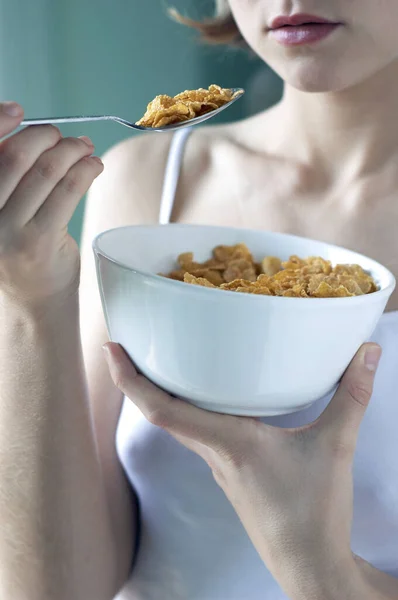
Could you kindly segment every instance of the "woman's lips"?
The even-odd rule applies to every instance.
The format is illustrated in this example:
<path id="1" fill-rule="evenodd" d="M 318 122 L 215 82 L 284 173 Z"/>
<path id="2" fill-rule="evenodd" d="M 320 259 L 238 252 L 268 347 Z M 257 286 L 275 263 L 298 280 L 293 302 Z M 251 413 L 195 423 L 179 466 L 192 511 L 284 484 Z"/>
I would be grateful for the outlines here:
<path id="1" fill-rule="evenodd" d="M 322 18 L 311 15 L 300 14 L 287 17 L 278 17 L 272 21 L 271 25 L 268 30 L 269 34 L 278 42 L 287 46 L 295 46 L 316 43 L 327 37 L 341 25 L 340 23 L 332 22 Z"/>

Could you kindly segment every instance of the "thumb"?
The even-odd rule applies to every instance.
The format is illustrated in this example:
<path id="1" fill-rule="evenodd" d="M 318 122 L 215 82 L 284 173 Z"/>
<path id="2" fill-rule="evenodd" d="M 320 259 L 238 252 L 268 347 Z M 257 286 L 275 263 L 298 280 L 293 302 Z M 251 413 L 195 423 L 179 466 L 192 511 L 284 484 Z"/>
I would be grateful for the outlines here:
<path id="1" fill-rule="evenodd" d="M 372 396 L 374 381 L 382 350 L 377 344 L 365 344 L 359 350 L 346 371 L 336 392 L 330 403 L 320 418 L 319 425 L 322 429 L 330 431 L 344 441 L 355 446 L 360 424 Z"/>
<path id="2" fill-rule="evenodd" d="M 186 401 L 175 398 L 157 387 L 144 377 L 138 374 L 136 369 L 124 349 L 118 344 L 110 342 L 104 345 L 105 356 L 109 367 L 111 376 L 115 384 L 138 408 L 149 422 L 154 425 L 162 428 L 175 437 L 184 438 L 184 444 L 192 450 L 197 451 L 198 444 L 210 447 L 214 450 L 226 454 L 228 449 L 235 438 L 234 434 L 242 435 L 241 428 L 242 419 L 229 415 L 225 415 L 204 410 L 193 405 Z M 244 420 L 249 423 L 249 418 Z"/>

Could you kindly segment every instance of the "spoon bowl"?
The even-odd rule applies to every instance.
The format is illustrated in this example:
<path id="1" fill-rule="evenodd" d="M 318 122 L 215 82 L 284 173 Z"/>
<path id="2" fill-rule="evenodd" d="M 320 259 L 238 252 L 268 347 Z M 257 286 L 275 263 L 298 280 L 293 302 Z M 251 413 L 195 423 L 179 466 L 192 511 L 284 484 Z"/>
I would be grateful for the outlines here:
<path id="1" fill-rule="evenodd" d="M 49 124 L 56 124 L 101 121 L 114 121 L 129 128 L 145 132 L 168 132 L 187 127 L 191 127 L 204 122 L 214 117 L 229 107 L 242 97 L 245 92 L 243 88 L 230 88 L 234 95 L 233 99 L 222 106 L 209 112 L 189 120 L 155 128 L 141 126 L 120 117 L 111 115 L 95 116 L 77 116 L 38 118 L 24 120 L 20 126 L 25 126 Z"/>

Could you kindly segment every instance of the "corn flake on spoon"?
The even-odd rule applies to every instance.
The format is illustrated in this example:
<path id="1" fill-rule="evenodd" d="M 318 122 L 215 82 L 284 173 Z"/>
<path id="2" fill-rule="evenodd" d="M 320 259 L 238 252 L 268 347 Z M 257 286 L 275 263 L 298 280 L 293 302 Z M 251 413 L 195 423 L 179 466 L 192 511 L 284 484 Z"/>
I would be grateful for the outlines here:
<path id="1" fill-rule="evenodd" d="M 80 122 L 107 121 L 113 121 L 130 128 L 142 131 L 156 131 L 160 132 L 171 131 L 187 127 L 191 127 L 214 117 L 221 112 L 226 109 L 243 96 L 244 92 L 243 88 L 233 88 L 229 90 L 221 90 L 218 86 L 210 86 L 209 90 L 196 90 L 191 93 L 207 92 L 213 88 L 217 87 L 218 90 L 230 92 L 231 99 L 220 106 L 209 111 L 194 117 L 160 126 L 146 126 L 130 122 L 117 116 L 106 115 L 102 116 L 76 116 L 44 118 L 37 118 L 24 120 L 20 125 L 24 126 L 50 124 L 75 123 Z M 175 97 L 176 99 L 186 94 L 192 92 L 184 92 Z M 153 102 L 160 98 L 170 98 L 165 96 L 159 96 Z M 141 121 L 145 120 L 144 117 Z"/>

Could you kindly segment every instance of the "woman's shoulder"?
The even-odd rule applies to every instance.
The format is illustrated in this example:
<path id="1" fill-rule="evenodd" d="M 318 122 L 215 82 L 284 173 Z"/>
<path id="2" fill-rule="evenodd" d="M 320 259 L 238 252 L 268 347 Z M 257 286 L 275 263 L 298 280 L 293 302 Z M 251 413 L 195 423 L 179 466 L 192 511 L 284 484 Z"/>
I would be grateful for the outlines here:
<path id="1" fill-rule="evenodd" d="M 159 205 L 166 163 L 172 138 L 172 134 L 156 134 L 149 133 L 132 137 L 121 142 L 110 148 L 102 157 L 105 166 L 104 171 L 99 180 L 92 186 L 91 196 L 99 197 L 101 205 L 110 203 L 116 212 L 123 213 L 123 219 L 142 220 L 151 221 L 157 218 L 157 209 Z"/>
<path id="2" fill-rule="evenodd" d="M 120 142 L 108 150 L 102 158 L 105 168 L 103 173 L 97 182 L 93 185 L 90 195 L 96 197 L 101 196 L 101 203 L 111 202 L 114 209 L 122 210 L 127 219 L 129 213 L 139 213 L 134 220 L 156 221 L 158 215 L 167 162 L 174 133 L 145 133 Z M 227 127 L 217 127 L 194 129 L 186 144 L 183 159 L 183 171 L 189 174 L 190 179 L 194 180 L 196 175 L 205 170 L 209 157 L 211 148 L 220 140 L 227 137 Z"/>
<path id="3" fill-rule="evenodd" d="M 103 157 L 105 168 L 104 172 L 94 184 L 90 196 L 101 197 L 101 203 L 110 204 L 113 211 L 119 211 L 125 220 L 135 221 L 157 222 L 167 162 L 174 133 L 145 133 L 125 140 L 112 147 Z M 252 118 L 237 123 L 209 125 L 193 129 L 186 143 L 182 164 L 183 180 L 191 190 L 196 189 L 196 183 L 205 181 L 208 173 L 219 173 L 229 165 L 238 162 L 243 152 L 251 154 L 250 144 L 245 144 L 250 135 L 246 135 L 255 125 Z"/>

